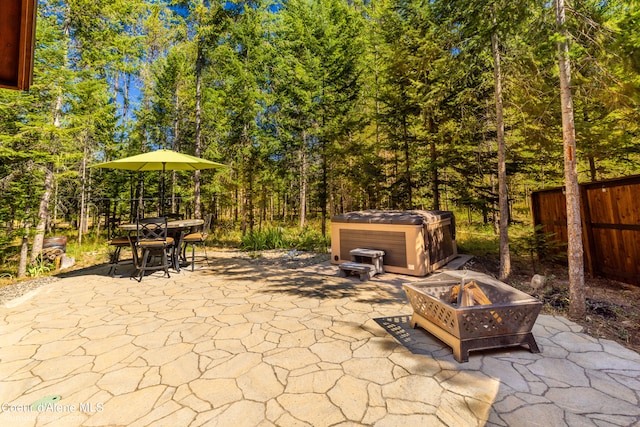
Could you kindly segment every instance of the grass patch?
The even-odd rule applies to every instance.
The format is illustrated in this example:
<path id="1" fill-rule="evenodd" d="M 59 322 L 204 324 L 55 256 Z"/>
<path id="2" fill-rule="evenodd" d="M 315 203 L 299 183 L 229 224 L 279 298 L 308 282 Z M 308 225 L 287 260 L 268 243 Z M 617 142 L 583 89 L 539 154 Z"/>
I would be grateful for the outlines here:
<path id="1" fill-rule="evenodd" d="M 456 241 L 459 252 L 476 256 L 499 256 L 499 236 L 494 233 L 493 225 L 485 224 L 478 224 L 458 223 L 456 233 Z"/>

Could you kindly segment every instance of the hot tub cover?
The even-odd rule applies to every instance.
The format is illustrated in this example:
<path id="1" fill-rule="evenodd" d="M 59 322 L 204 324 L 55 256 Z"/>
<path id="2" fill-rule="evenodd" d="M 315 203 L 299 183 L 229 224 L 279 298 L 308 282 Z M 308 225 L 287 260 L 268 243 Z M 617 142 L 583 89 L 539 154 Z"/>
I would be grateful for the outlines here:
<path id="1" fill-rule="evenodd" d="M 443 211 L 409 210 L 405 211 L 393 210 L 365 210 L 346 213 L 333 216 L 331 220 L 337 223 L 364 223 L 387 224 L 420 225 L 437 222 L 449 218 L 454 222 L 454 214 L 450 211 Z"/>

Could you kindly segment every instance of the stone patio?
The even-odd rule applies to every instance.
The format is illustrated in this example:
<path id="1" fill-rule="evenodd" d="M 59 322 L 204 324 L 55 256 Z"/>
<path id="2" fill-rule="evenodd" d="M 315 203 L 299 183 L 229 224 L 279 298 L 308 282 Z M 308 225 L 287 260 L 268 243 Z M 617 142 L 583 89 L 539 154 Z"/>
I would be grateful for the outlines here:
<path id="1" fill-rule="evenodd" d="M 408 277 L 386 273 L 362 284 L 357 278 L 338 278 L 337 267 L 322 263 L 295 271 L 269 268 L 237 258 L 216 258 L 210 266 L 162 278 L 158 271 L 139 283 L 126 277 L 108 278 L 106 265 L 75 272 L 0 307 L 0 426 L 310 426 L 357 425 L 396 426 L 560 425 L 581 426 L 628 426 L 640 423 L 640 355 L 610 341 L 594 339 L 580 332 L 581 327 L 561 317 L 540 316 L 533 331 L 542 352 L 535 355 L 522 348 L 470 353 L 469 363 L 457 364 L 449 348 L 420 329 L 409 329 L 408 322 L 412 311 L 400 286 Z M 61 396 L 57 402 L 31 410 L 32 403 L 51 396 Z"/>

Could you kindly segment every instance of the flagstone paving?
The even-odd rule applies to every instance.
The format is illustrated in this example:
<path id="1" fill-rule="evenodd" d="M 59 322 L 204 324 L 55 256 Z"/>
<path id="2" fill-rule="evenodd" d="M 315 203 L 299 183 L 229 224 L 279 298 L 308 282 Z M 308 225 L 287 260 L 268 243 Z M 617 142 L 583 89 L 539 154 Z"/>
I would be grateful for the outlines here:
<path id="1" fill-rule="evenodd" d="M 393 426 L 561 425 L 578 426 L 627 426 L 640 424 L 640 355 L 613 342 L 583 335 L 579 326 L 561 317 L 540 316 L 533 331 L 542 352 L 534 355 L 524 348 L 471 353 L 469 363 L 457 364 L 449 348 L 420 329 L 409 328 L 411 309 L 399 284 L 407 277 L 385 274 L 366 282 L 337 277 L 337 268 L 326 265 L 294 271 L 265 268 L 240 259 L 216 259 L 210 267 L 162 278 L 158 272 L 139 283 L 124 277 L 108 278 L 106 266 L 73 273 L 0 307 L 0 426 L 347 426 L 360 425 Z M 57 402 L 32 408 L 32 403 L 51 396 L 61 396 Z"/>

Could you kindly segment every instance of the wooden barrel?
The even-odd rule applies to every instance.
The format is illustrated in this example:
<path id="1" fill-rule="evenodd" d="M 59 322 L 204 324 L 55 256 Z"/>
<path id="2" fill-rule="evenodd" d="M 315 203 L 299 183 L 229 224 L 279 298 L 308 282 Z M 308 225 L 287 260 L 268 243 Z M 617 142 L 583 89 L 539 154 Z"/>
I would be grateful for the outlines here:
<path id="1" fill-rule="evenodd" d="M 44 238 L 43 245 L 43 249 L 51 248 L 55 248 L 60 249 L 64 252 L 66 252 L 67 237 L 65 236 L 58 236 L 54 237 Z"/>

